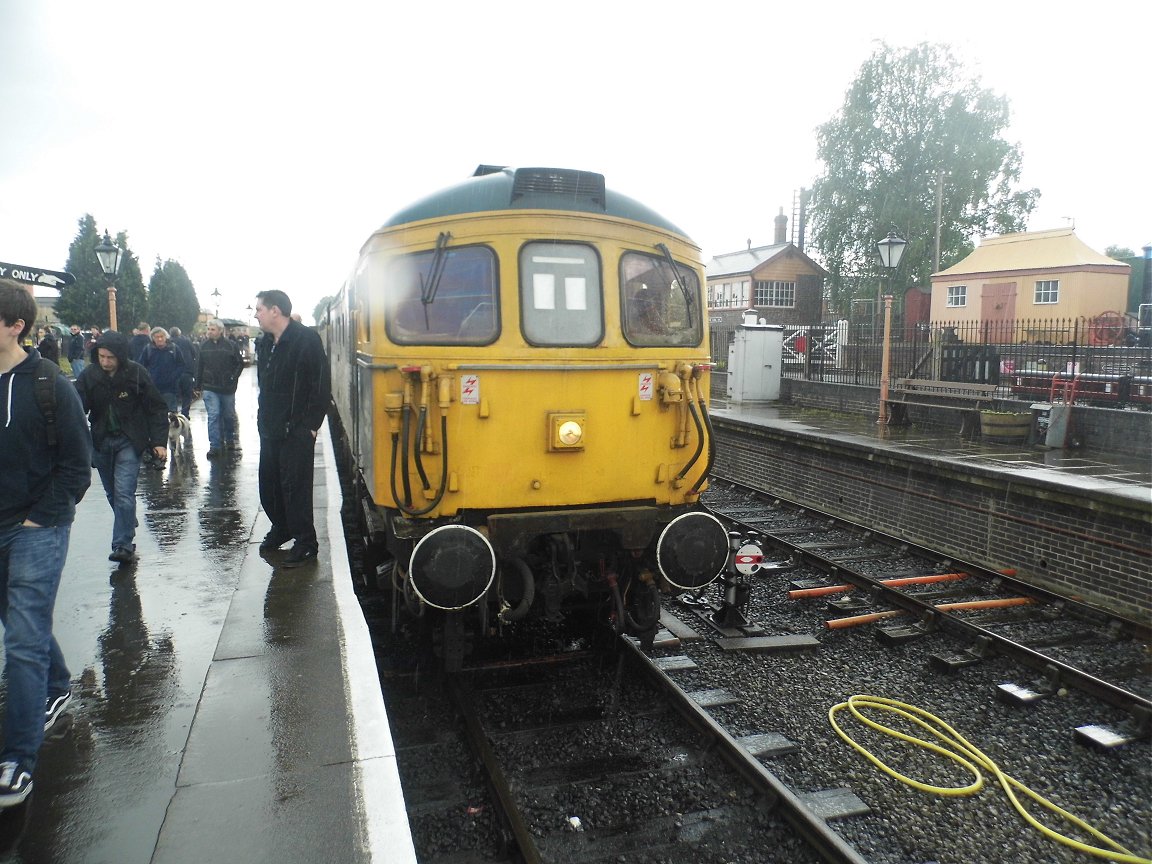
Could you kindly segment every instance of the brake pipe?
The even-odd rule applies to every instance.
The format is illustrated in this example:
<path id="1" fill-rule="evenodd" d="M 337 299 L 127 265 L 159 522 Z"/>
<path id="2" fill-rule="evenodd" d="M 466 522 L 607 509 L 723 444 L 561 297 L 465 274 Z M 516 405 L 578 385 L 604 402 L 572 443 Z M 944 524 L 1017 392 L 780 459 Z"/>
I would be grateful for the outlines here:
<path id="1" fill-rule="evenodd" d="M 966 611 L 1005 608 L 1032 604 L 1036 602 L 1032 597 L 1014 597 L 1001 599 L 974 601 L 968 601 L 936 605 L 932 608 L 941 611 Z M 903 615 L 908 614 L 908 610 L 898 609 L 837 619 L 826 620 L 826 629 L 844 629 Z"/>
<path id="2" fill-rule="evenodd" d="M 881 580 L 880 585 L 892 587 L 899 587 L 908 585 L 931 584 L 940 582 L 961 580 L 967 578 L 967 573 L 934 574 L 921 576 L 896 578 Z M 787 597 L 792 600 L 824 596 L 854 590 L 857 586 L 849 584 L 836 585 L 794 590 L 788 592 Z"/>

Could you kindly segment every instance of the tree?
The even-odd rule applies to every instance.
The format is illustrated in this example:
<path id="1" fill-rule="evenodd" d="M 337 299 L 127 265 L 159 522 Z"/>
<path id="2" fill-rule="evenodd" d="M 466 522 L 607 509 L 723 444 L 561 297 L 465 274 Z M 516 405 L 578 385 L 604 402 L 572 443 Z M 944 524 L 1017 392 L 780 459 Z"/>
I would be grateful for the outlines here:
<path id="1" fill-rule="evenodd" d="M 92 325 L 107 327 L 109 322 L 106 279 L 95 256 L 95 248 L 101 240 L 93 215 L 86 214 L 78 220 L 78 232 L 70 245 L 65 269 L 77 278 L 74 283 L 61 289 L 61 295 L 55 306 L 57 317 L 66 324 L 75 323 L 85 327 Z M 112 241 L 123 250 L 120 268 L 116 280 L 117 322 L 120 329 L 128 329 L 147 313 L 147 300 L 137 257 L 131 252 L 126 231 L 120 231 Z"/>
<path id="2" fill-rule="evenodd" d="M 329 306 L 336 297 L 329 295 L 320 299 L 314 308 L 313 315 L 315 324 L 319 325 L 324 321 L 327 315 L 327 311 Z"/>
<path id="3" fill-rule="evenodd" d="M 183 266 L 176 261 L 170 259 L 163 262 L 157 257 L 154 269 L 148 285 L 150 304 L 150 324 L 167 328 L 177 326 L 189 334 L 201 313 L 194 287 Z"/>
<path id="4" fill-rule="evenodd" d="M 1137 257 L 1134 251 L 1127 247 L 1123 247 L 1111 245 L 1105 249 L 1104 253 L 1107 257 L 1118 260 L 1124 260 Z"/>
<path id="5" fill-rule="evenodd" d="M 814 183 L 809 214 L 817 252 L 829 274 L 829 305 L 843 314 L 854 294 L 874 298 L 881 272 L 875 244 L 892 230 L 908 241 L 894 284 L 928 284 L 933 268 L 938 194 L 940 201 L 940 270 L 970 253 L 975 235 L 1021 231 L 1040 194 L 1037 189 L 1018 190 L 1021 162 L 1019 148 L 1001 137 L 1010 117 L 1007 100 L 969 80 L 947 46 L 923 43 L 911 49 L 895 49 L 884 44 L 863 64 L 838 114 L 817 129 L 818 154 L 825 171 Z"/>

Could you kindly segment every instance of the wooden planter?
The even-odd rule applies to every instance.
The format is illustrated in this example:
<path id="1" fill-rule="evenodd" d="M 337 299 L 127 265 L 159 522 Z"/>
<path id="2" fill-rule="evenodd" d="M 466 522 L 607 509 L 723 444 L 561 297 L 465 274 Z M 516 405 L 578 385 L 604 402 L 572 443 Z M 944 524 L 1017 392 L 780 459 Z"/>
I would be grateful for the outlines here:
<path id="1" fill-rule="evenodd" d="M 994 443 L 1022 443 L 1026 441 L 1031 430 L 1032 420 L 1032 413 L 1014 413 L 987 411 L 980 411 L 981 425 L 981 436 L 983 440 Z"/>

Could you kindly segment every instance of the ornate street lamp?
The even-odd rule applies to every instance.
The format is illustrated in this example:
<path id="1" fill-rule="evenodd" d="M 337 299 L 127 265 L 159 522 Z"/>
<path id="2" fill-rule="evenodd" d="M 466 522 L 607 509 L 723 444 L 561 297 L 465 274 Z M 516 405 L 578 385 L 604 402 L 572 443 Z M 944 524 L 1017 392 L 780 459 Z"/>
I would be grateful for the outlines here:
<path id="1" fill-rule="evenodd" d="M 219 298 L 221 296 L 217 286 L 212 293 L 212 295 L 215 299 L 215 318 L 219 319 Z"/>
<path id="2" fill-rule="evenodd" d="M 902 257 L 907 242 L 891 230 L 885 239 L 877 244 L 882 266 L 888 270 L 889 293 L 882 297 L 884 308 L 884 323 L 880 388 L 879 414 L 877 423 L 883 426 L 887 425 L 889 418 L 887 405 L 888 397 L 890 369 L 890 344 L 892 305 L 892 279 Z"/>
<path id="3" fill-rule="evenodd" d="M 122 257 L 122 250 L 113 244 L 106 229 L 101 241 L 95 248 L 95 253 L 108 284 L 107 291 L 109 314 L 109 329 L 117 330 L 116 303 L 116 292 L 115 283 Z"/>

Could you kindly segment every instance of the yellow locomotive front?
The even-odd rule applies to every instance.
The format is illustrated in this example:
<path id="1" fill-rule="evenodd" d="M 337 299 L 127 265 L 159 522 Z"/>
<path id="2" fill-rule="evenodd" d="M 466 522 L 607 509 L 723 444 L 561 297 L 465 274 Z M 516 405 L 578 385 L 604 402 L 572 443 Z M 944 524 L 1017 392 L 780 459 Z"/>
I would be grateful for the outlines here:
<path id="1" fill-rule="evenodd" d="M 727 537 L 719 523 L 696 505 L 712 459 L 707 414 L 709 358 L 700 251 L 677 229 L 640 204 L 606 190 L 601 175 L 550 169 L 491 169 L 459 187 L 432 196 L 393 218 L 366 242 L 350 287 L 356 345 L 354 453 L 402 578 L 423 603 L 448 612 L 486 604 L 505 622 L 583 595 L 593 603 L 638 579 L 655 586 L 654 570 L 678 588 L 698 588 L 715 578 L 727 555 Z M 608 615 L 629 619 L 621 594 Z M 561 598 L 550 588 L 553 581 L 570 587 Z"/>

